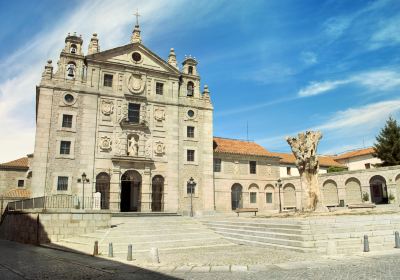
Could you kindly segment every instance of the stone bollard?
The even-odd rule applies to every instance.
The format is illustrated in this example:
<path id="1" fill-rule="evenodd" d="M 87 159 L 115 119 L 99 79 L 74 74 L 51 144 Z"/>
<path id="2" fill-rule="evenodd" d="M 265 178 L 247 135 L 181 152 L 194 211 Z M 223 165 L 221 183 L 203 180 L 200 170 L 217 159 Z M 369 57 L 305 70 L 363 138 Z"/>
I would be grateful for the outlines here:
<path id="1" fill-rule="evenodd" d="M 364 235 L 364 252 L 369 252 L 370 250 L 369 251 L 369 246 L 368 235 Z"/>
<path id="2" fill-rule="evenodd" d="M 400 248 L 400 239 L 399 232 L 397 231 L 395 231 L 395 248 Z"/>
<path id="3" fill-rule="evenodd" d="M 127 261 L 132 261 L 132 245 L 130 244 L 129 243 L 128 248 Z"/>
<path id="4" fill-rule="evenodd" d="M 110 242 L 109 244 L 108 257 L 112 257 L 110 258 L 114 257 L 113 252 L 113 244 Z"/>
<path id="5" fill-rule="evenodd" d="M 156 263 L 160 263 L 159 259 L 158 248 L 156 248 L 152 247 L 150 252 L 152 261 Z"/>
<path id="6" fill-rule="evenodd" d="M 94 246 L 93 256 L 97 256 L 98 254 L 98 241 L 95 241 Z"/>

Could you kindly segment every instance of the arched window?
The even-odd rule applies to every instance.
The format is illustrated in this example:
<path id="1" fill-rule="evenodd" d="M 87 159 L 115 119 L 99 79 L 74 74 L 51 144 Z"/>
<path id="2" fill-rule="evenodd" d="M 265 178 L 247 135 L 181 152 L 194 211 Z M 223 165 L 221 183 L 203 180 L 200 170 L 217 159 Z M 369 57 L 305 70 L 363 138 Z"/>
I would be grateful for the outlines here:
<path id="1" fill-rule="evenodd" d="M 67 77 L 70 78 L 74 78 L 75 76 L 76 66 L 74 62 L 69 62 L 67 65 Z"/>
<path id="2" fill-rule="evenodd" d="M 188 69 L 188 74 L 193 74 L 193 66 L 189 66 Z"/>
<path id="3" fill-rule="evenodd" d="M 71 44 L 70 51 L 71 54 L 76 54 L 77 50 L 77 46 L 75 44 Z"/>
<path id="4" fill-rule="evenodd" d="M 191 81 L 187 83 L 187 96 L 193 96 L 194 94 L 194 86 L 193 81 L 192 83 Z"/>

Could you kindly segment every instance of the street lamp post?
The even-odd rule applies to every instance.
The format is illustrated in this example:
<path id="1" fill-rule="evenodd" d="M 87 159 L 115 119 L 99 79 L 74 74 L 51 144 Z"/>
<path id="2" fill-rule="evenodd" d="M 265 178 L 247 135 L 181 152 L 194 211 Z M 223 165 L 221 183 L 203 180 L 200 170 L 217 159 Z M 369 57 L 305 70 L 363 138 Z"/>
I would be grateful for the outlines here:
<path id="1" fill-rule="evenodd" d="M 281 188 L 282 186 L 281 179 L 278 179 L 276 184 L 274 184 L 278 187 L 279 199 L 279 213 L 283 212 L 282 211 L 281 198 Z"/>
<path id="2" fill-rule="evenodd" d="M 196 184 L 196 183 L 193 178 L 192 176 L 187 183 L 188 188 L 189 186 L 190 196 L 190 217 L 193 217 L 193 194 Z"/>
<path id="3" fill-rule="evenodd" d="M 78 182 L 82 182 L 83 186 L 82 187 L 82 209 L 84 209 L 84 204 L 85 188 L 85 183 L 90 181 L 89 180 L 88 178 L 87 180 L 87 176 L 84 171 L 81 176 L 81 179 L 78 179 Z"/>

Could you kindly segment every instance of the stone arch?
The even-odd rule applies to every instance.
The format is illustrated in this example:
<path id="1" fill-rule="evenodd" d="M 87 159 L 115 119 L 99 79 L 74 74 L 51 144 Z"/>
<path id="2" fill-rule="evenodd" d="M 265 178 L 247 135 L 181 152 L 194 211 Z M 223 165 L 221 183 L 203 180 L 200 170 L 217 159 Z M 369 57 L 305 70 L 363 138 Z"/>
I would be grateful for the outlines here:
<path id="1" fill-rule="evenodd" d="M 242 193 L 243 189 L 242 185 L 238 183 L 236 183 L 232 185 L 231 190 L 231 202 L 232 210 L 234 210 L 238 208 L 242 208 L 243 206 L 243 201 L 242 197 L 243 197 Z"/>
<path id="2" fill-rule="evenodd" d="M 130 211 L 140 212 L 141 208 L 141 191 L 142 177 L 138 171 L 134 170 L 127 170 L 121 177 L 121 202 L 120 206 L 121 208 L 121 212 L 125 212 Z"/>
<path id="3" fill-rule="evenodd" d="M 97 193 L 98 191 L 101 195 L 100 205 L 101 209 L 109 209 L 110 199 L 110 176 L 109 174 L 105 172 L 101 172 L 96 176 L 96 180 L 95 187 Z"/>
<path id="4" fill-rule="evenodd" d="M 268 204 L 275 204 L 275 189 L 273 185 L 269 184 L 267 184 L 264 189 L 265 191 L 265 202 Z"/>
<path id="5" fill-rule="evenodd" d="M 353 204 L 362 203 L 361 183 L 360 182 L 357 178 L 352 177 L 348 179 L 347 179 L 345 183 L 346 199 L 346 205 Z"/>
<path id="6" fill-rule="evenodd" d="M 296 208 L 296 190 L 294 185 L 290 183 L 288 183 L 284 185 L 283 190 L 283 207 L 286 208 Z"/>
<path id="7" fill-rule="evenodd" d="M 371 202 L 378 204 L 386 204 L 389 202 L 388 197 L 388 192 L 386 183 L 386 179 L 382 176 L 380 175 L 376 175 L 371 177 L 369 181 L 371 198 Z"/>
<path id="8" fill-rule="evenodd" d="M 322 190 L 323 196 L 324 205 L 327 206 L 337 206 L 338 204 L 339 199 L 338 198 L 338 191 L 336 182 L 334 180 L 328 179 L 323 184 Z"/>

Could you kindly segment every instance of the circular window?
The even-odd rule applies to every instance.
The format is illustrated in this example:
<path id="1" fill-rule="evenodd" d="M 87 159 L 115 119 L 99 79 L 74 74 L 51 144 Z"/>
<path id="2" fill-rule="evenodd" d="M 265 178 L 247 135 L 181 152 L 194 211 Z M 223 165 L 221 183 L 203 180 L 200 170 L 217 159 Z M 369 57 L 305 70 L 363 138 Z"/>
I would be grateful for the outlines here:
<path id="1" fill-rule="evenodd" d="M 188 110 L 187 115 L 188 113 L 188 116 L 192 118 L 192 116 L 193 118 L 195 114 L 193 110 Z"/>
<path id="2" fill-rule="evenodd" d="M 135 52 L 132 54 L 132 58 L 135 62 L 139 62 L 141 59 L 141 54 L 139 52 Z"/>
<path id="3" fill-rule="evenodd" d="M 64 97 L 65 102 L 68 103 L 73 103 L 74 101 L 74 96 L 70 94 L 66 94 Z"/>

